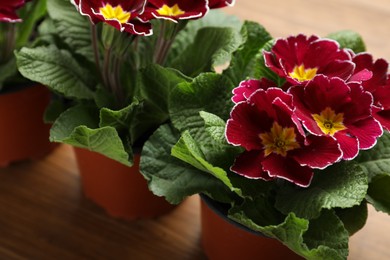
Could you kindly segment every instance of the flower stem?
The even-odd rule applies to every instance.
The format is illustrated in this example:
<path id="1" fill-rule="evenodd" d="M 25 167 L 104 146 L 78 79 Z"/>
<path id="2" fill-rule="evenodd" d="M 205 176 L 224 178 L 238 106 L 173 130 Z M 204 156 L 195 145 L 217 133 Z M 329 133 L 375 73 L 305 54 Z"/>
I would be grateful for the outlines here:
<path id="1" fill-rule="evenodd" d="M 105 86 L 107 86 L 107 82 L 104 76 L 103 75 L 102 68 L 100 63 L 100 59 L 98 43 L 97 34 L 97 27 L 93 24 L 91 24 L 91 37 L 93 50 L 95 63 L 101 79 L 102 79 Z"/>
<path id="2" fill-rule="evenodd" d="M 5 27 L 7 33 L 6 40 L 5 48 L 3 54 L 3 61 L 6 62 L 12 57 L 14 48 L 16 48 L 15 47 L 16 27 L 14 23 L 7 23 Z"/>
<path id="3" fill-rule="evenodd" d="M 178 33 L 183 29 L 184 29 L 187 24 L 188 20 L 184 20 L 182 21 L 178 21 L 178 23 L 174 23 L 169 21 L 162 21 L 161 24 L 161 28 L 159 36 L 156 45 L 156 47 L 154 55 L 154 59 L 153 61 L 158 64 L 163 65 L 165 62 L 169 51 Z"/>
<path id="4" fill-rule="evenodd" d="M 104 84 L 108 90 L 112 92 L 114 95 L 114 91 L 112 88 L 110 80 L 110 69 L 111 51 L 111 47 L 106 47 L 105 49 L 103 65 L 102 72 Z"/>
<path id="5" fill-rule="evenodd" d="M 162 51 L 166 34 L 166 21 L 161 21 L 159 34 L 157 40 L 155 47 L 154 55 L 153 58 L 153 62 L 158 64 L 162 64 L 163 57 L 162 56 Z"/>

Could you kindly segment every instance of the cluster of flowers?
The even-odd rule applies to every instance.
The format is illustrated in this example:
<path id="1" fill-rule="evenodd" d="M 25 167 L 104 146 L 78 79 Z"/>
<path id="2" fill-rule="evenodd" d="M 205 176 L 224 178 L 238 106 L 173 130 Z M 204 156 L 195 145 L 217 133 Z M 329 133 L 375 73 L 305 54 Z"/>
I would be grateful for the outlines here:
<path id="1" fill-rule="evenodd" d="M 384 59 L 373 60 L 372 55 L 365 53 L 355 54 L 352 50 L 340 48 L 337 42 L 312 36 L 308 37 L 303 34 L 282 39 L 278 39 L 270 52 L 263 52 L 265 65 L 286 81 L 280 88 L 275 83 L 267 79 L 242 81 L 233 91 L 233 101 L 235 105 L 226 126 L 226 138 L 230 144 L 244 147 L 245 151 L 236 158 L 232 171 L 249 178 L 260 178 L 266 180 L 282 178 L 303 187 L 309 186 L 313 176 L 313 169 L 322 169 L 342 160 L 353 160 L 358 154 L 359 150 L 366 150 L 372 148 L 384 130 L 390 131 L 390 77 L 388 73 L 388 64 Z"/>
<path id="2" fill-rule="evenodd" d="M 149 20 L 156 19 L 166 19 L 175 22 L 179 20 L 194 19 L 201 18 L 211 9 L 224 7 L 229 5 L 233 5 L 234 0 L 203 0 L 191 1 L 169 0 L 129 0 L 125 1 L 121 0 L 109 0 L 105 1 L 95 0 L 72 0 L 73 4 L 76 6 L 80 13 L 89 17 L 92 23 L 105 22 L 121 31 L 124 31 L 133 34 L 146 36 L 152 34 L 152 27 Z"/>

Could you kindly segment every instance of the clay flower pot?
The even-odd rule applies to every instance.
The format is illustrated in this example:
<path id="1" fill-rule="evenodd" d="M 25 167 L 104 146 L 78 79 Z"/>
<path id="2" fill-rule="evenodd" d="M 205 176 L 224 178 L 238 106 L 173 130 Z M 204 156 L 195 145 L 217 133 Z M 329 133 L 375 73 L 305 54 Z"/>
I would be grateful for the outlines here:
<path id="1" fill-rule="evenodd" d="M 271 260 L 278 259 L 285 259 L 294 260 L 303 258 L 297 255 L 277 240 L 264 236 L 247 228 L 242 225 L 227 218 L 227 209 L 223 204 L 216 202 L 205 196 L 201 195 L 201 243 L 205 253 L 209 260 L 232 259 L 248 260 L 255 259 L 267 259 Z"/>
<path id="2" fill-rule="evenodd" d="M 74 149 L 81 178 L 82 186 L 85 196 L 103 208 L 110 216 L 131 220 L 142 218 L 148 218 L 160 216 L 172 210 L 175 206 L 168 203 L 164 198 L 153 195 L 148 189 L 147 182 L 139 172 L 139 166 L 140 154 L 134 154 L 134 166 L 128 167 L 102 155 L 88 150 L 74 147 Z"/>
<path id="3" fill-rule="evenodd" d="M 50 125 L 44 123 L 43 118 L 44 112 L 50 101 L 51 95 L 49 91 L 46 87 L 39 85 L 24 87 L 14 91 L 0 94 L 0 167 L 5 167 L 13 162 L 31 159 L 37 159 L 49 153 L 56 145 L 49 142 L 49 133 Z"/>

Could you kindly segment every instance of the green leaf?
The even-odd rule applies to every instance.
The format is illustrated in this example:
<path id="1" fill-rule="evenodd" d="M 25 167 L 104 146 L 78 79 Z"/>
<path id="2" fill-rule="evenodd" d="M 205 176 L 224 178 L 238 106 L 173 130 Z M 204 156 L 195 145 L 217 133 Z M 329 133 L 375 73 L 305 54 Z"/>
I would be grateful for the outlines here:
<path id="1" fill-rule="evenodd" d="M 344 31 L 335 32 L 328 35 L 327 34 L 327 38 L 329 38 L 335 40 L 339 43 L 341 48 L 347 48 L 351 49 L 356 53 L 363 52 L 367 49 L 366 48 L 365 44 L 361 36 L 357 33 L 353 31 L 349 30 L 342 30 Z"/>
<path id="2" fill-rule="evenodd" d="M 277 225 L 284 221 L 285 216 L 275 209 L 274 204 L 270 199 L 271 197 L 266 194 L 262 194 L 261 190 L 256 194 L 259 195 L 250 199 L 245 199 L 242 204 L 234 204 L 232 208 L 229 211 L 229 215 L 233 216 L 238 213 L 239 214 L 244 213 L 247 218 L 256 223 L 256 225 L 263 226 Z"/>
<path id="3" fill-rule="evenodd" d="M 233 107 L 233 102 L 230 100 L 231 96 L 231 91 L 234 87 L 228 79 L 222 75 L 211 73 L 206 73 L 198 76 L 190 83 L 182 83 L 172 90 L 169 100 L 169 110 L 172 121 L 175 127 L 181 131 L 191 128 L 190 132 L 197 140 L 195 133 L 199 128 L 203 128 L 204 124 L 204 120 L 200 117 L 199 112 L 204 111 L 215 114 L 223 119 L 229 118 L 230 109 Z"/>
<path id="4" fill-rule="evenodd" d="M 73 4 L 68 0 L 48 0 L 47 7 L 49 16 L 53 19 L 57 34 L 69 47 L 72 51 L 85 57 L 90 61 L 94 61 L 91 39 L 91 34 L 90 23 L 87 17 L 83 16 L 78 12 Z"/>
<path id="5" fill-rule="evenodd" d="M 199 30 L 193 43 L 187 47 L 185 51 L 178 56 L 176 58 L 172 63 L 172 67 L 177 69 L 186 75 L 193 77 L 197 76 L 202 72 L 206 72 L 210 71 L 217 66 L 222 65 L 230 61 L 232 54 L 240 45 L 242 40 L 241 37 L 236 30 L 229 28 L 207 27 Z"/>
<path id="6" fill-rule="evenodd" d="M 254 77 L 255 73 L 254 68 L 254 61 L 258 59 L 257 55 L 267 42 L 273 39 L 265 29 L 265 28 L 258 24 L 254 22 L 246 21 L 243 26 L 241 30 L 241 34 L 243 39 L 243 43 L 240 47 L 234 54 L 229 67 L 224 73 L 226 75 L 232 80 L 235 86 L 237 86 L 243 80 L 248 77 Z"/>
<path id="7" fill-rule="evenodd" d="M 79 65 L 68 51 L 64 50 L 60 50 L 53 46 L 49 46 L 47 47 L 38 47 L 33 49 L 23 48 L 21 50 L 16 52 L 17 63 L 19 70 L 23 76 L 33 81 L 38 82 L 49 87 L 55 92 L 57 92 L 69 98 L 80 99 L 93 99 L 93 92 L 91 91 L 95 86 L 96 79 L 89 72 L 89 71 Z"/>
<path id="8" fill-rule="evenodd" d="M 232 208 L 229 213 L 229 217 L 255 231 L 261 232 L 267 236 L 277 239 L 296 253 L 308 259 L 319 259 L 326 260 L 346 259 L 348 252 L 348 233 L 344 228 L 342 223 L 332 211 L 327 211 L 322 214 L 320 218 L 311 221 L 301 218 L 296 217 L 294 213 L 290 213 L 285 219 L 283 223 L 276 225 L 261 226 L 257 224 L 250 218 L 246 214 L 243 208 Z"/>
<path id="9" fill-rule="evenodd" d="M 141 136 L 153 129 L 153 131 L 169 119 L 168 102 L 169 93 L 177 84 L 190 81 L 190 79 L 175 69 L 165 68 L 155 64 L 152 64 L 141 70 L 141 79 L 139 82 L 139 98 L 142 102 L 142 106 L 137 111 L 130 127 L 130 131 L 134 141 L 138 139 Z"/>
<path id="10" fill-rule="evenodd" d="M 362 228 L 363 228 L 366 222 L 368 216 L 368 212 L 367 205 L 366 201 L 363 201 L 360 205 L 352 207 L 353 208 L 343 209 L 336 209 L 336 213 L 343 223 L 345 228 L 348 230 L 350 236 L 351 236 Z"/>
<path id="11" fill-rule="evenodd" d="M 228 27 L 232 28 L 238 32 L 242 23 L 239 18 L 232 15 L 227 14 L 218 10 L 210 10 L 206 16 L 201 19 L 191 20 L 183 30 L 179 32 L 174 41 L 168 56 L 167 61 L 168 66 L 170 66 L 172 61 L 179 57 L 190 44 L 193 43 L 199 29 L 207 27 Z"/>
<path id="12" fill-rule="evenodd" d="M 182 201 L 185 197 L 199 193 L 204 193 L 219 201 L 230 202 L 229 191 L 222 182 L 210 175 L 191 167 L 187 164 L 171 156 L 171 150 L 179 138 L 179 134 L 171 125 L 162 125 L 149 139 L 145 144 L 142 151 L 140 166 L 141 172 L 148 181 L 150 190 L 155 194 L 159 196 L 163 196 L 171 203 L 176 204 Z"/>
<path id="13" fill-rule="evenodd" d="M 307 188 L 301 188 L 291 184 L 287 183 L 280 188 L 276 197 L 276 208 L 285 214 L 293 212 L 299 217 L 310 219 L 317 218 L 320 214 L 322 209 L 343 208 L 349 208 L 360 204 L 365 197 L 368 187 L 367 177 L 363 170 L 356 164 L 346 162 L 334 165 L 320 171 L 316 171 L 311 185 Z"/>
<path id="14" fill-rule="evenodd" d="M 368 173 L 369 181 L 373 178 L 378 175 L 386 174 L 390 174 L 390 134 L 386 132 L 379 138 L 376 145 L 372 149 L 365 151 L 360 151 L 359 155 L 354 161 L 359 163 L 360 166 Z"/>
<path id="15" fill-rule="evenodd" d="M 318 219 L 311 220 L 310 222 L 308 231 L 304 234 L 303 238 L 307 246 L 312 249 L 311 252 L 301 254 L 309 259 L 346 259 L 348 255 L 348 246 L 349 234 L 347 230 L 345 229 L 343 224 L 333 211 L 324 211 Z M 335 250 L 338 254 L 333 254 Z"/>
<path id="16" fill-rule="evenodd" d="M 100 108 L 106 107 L 108 108 L 112 107 L 116 107 L 116 101 L 114 96 L 112 92 L 105 87 L 100 83 L 96 86 L 96 90 L 94 93 L 94 100 L 97 107 Z"/>
<path id="17" fill-rule="evenodd" d="M 29 7 L 27 11 L 22 13 L 22 17 L 23 22 L 19 24 L 18 31 L 16 42 L 16 45 L 17 49 L 23 47 L 21 46 L 25 46 L 28 41 L 29 41 L 33 31 L 35 28 L 36 23 L 45 16 L 46 12 L 46 0 L 36 0 L 29 3 L 28 3 L 26 7 Z"/>
<path id="18" fill-rule="evenodd" d="M 202 150 L 198 146 L 196 142 L 191 136 L 188 131 L 185 131 L 177 143 L 172 149 L 172 156 L 173 156 L 181 160 L 190 164 L 196 168 L 200 170 L 208 173 L 212 175 L 216 178 L 223 182 L 231 191 L 235 192 L 240 195 L 241 193 L 239 189 L 234 188 L 227 175 L 227 173 L 224 169 L 214 166 L 207 162 L 203 154 Z"/>
<path id="19" fill-rule="evenodd" d="M 213 165 L 225 169 L 229 169 L 233 162 L 238 152 L 238 148 L 225 144 L 216 142 L 205 129 L 203 118 L 199 114 L 200 111 L 206 111 L 225 119 L 229 117 L 230 109 L 233 105 L 230 99 L 230 94 L 233 87 L 232 83 L 225 76 L 212 73 L 207 73 L 199 76 L 191 83 L 182 83 L 172 90 L 169 101 L 169 107 L 172 124 L 180 131 L 189 130 L 190 134 L 199 145 L 205 155 L 208 162 Z"/>
<path id="20" fill-rule="evenodd" d="M 3 84 L 5 80 L 6 80 L 10 77 L 16 74 L 17 71 L 16 62 L 15 58 L 11 58 L 7 63 L 0 65 L 0 92 L 3 87 Z"/>
<path id="21" fill-rule="evenodd" d="M 54 142 L 59 142 L 69 144 L 74 146 L 88 149 L 92 151 L 97 152 L 128 166 L 132 166 L 132 155 L 129 155 L 124 146 L 115 128 L 109 126 L 98 128 L 98 112 L 94 106 L 78 105 L 67 110 L 59 116 L 59 117 L 54 123 L 50 132 L 50 140 Z"/>
<path id="22" fill-rule="evenodd" d="M 128 129 L 130 125 L 134 115 L 136 113 L 138 105 L 140 104 L 138 100 L 134 100 L 132 103 L 125 107 L 119 110 L 112 110 L 108 108 L 102 108 L 100 111 L 100 118 L 99 127 L 111 126 L 112 127 L 118 130 L 123 129 Z"/>
<path id="23" fill-rule="evenodd" d="M 62 100 L 53 98 L 52 99 L 45 111 L 44 117 L 44 121 L 47 123 L 52 123 L 68 108 L 64 103 Z"/>
<path id="24" fill-rule="evenodd" d="M 219 117 L 213 114 L 204 111 L 200 111 L 200 116 L 204 119 L 205 123 L 205 127 L 206 131 L 210 134 L 213 139 L 219 143 L 226 143 L 225 132 L 225 121 L 223 120 Z"/>
<path id="25" fill-rule="evenodd" d="M 382 174 L 384 175 L 378 175 L 373 178 L 369 186 L 367 197 L 368 202 L 372 204 L 375 208 L 376 210 L 384 212 L 388 214 L 390 214 L 390 175 L 386 174 Z"/>

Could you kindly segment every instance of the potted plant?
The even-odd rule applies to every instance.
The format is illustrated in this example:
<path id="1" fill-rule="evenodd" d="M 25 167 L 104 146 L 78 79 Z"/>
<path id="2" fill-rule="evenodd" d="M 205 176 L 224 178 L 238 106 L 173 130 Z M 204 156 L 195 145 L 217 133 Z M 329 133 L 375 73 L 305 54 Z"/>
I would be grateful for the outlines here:
<path id="1" fill-rule="evenodd" d="M 112 215 L 128 219 L 158 215 L 168 211 L 173 207 L 162 198 L 152 196 L 143 177 L 138 172 L 138 164 L 141 148 L 151 133 L 161 125 L 170 120 L 167 108 L 168 94 L 176 84 L 191 81 L 193 77 L 204 71 L 211 71 L 215 66 L 226 62 L 233 51 L 239 47 L 241 38 L 238 32 L 240 20 L 209 10 L 232 4 L 232 1 L 199 1 L 188 3 L 177 1 L 106 1 L 102 2 L 89 0 L 52 0 L 47 3 L 49 18 L 41 27 L 42 35 L 39 46 L 34 48 L 24 48 L 16 53 L 19 70 L 25 77 L 42 83 L 61 96 L 62 100 L 48 111 L 54 121 L 50 134 L 51 141 L 65 143 L 74 146 L 82 180 L 83 190 L 85 194 Z"/>
<path id="2" fill-rule="evenodd" d="M 43 117 L 44 111 L 50 100 L 50 92 L 44 87 L 30 81 L 24 78 L 17 72 L 14 51 L 24 46 L 32 44 L 37 35 L 36 26 L 44 16 L 46 11 L 45 4 L 46 1 L 41 0 L 37 0 L 29 2 L 22 0 L 3 1 L 0 5 L 0 46 L 1 48 L 0 59 L 0 134 L 2 137 L 0 141 L 0 167 L 7 167 L 10 163 L 30 159 L 37 159 L 48 153 L 54 146 L 48 141 L 50 125 L 43 123 Z"/>
<path id="3" fill-rule="evenodd" d="M 169 102 L 170 123 L 161 126 L 149 139 L 142 150 L 141 171 L 149 182 L 150 189 L 157 195 L 164 196 L 170 203 L 178 203 L 186 197 L 197 193 L 202 194 L 202 244 L 208 257 L 212 259 L 222 259 L 226 257 L 249 259 L 264 257 L 268 259 L 291 259 L 299 256 L 309 259 L 346 259 L 348 254 L 348 238 L 364 226 L 367 216 L 367 205 L 371 204 L 377 210 L 390 213 L 388 186 L 390 180 L 389 133 L 389 98 L 390 84 L 387 62 L 383 59 L 374 60 L 371 54 L 365 52 L 364 42 L 356 33 L 345 31 L 329 35 L 326 39 L 302 34 L 274 40 L 259 24 L 245 22 L 241 31 L 245 41 L 233 54 L 229 66 L 221 74 L 203 73 L 192 81 L 179 84 L 171 92 Z M 248 239 L 248 231 L 241 232 L 226 222 L 220 224 L 222 218 L 244 226 L 252 232 Z M 260 235 L 282 242 L 284 246 L 270 249 L 271 242 Z M 289 250 L 294 252 L 295 256 L 286 256 Z M 215 227 L 223 227 L 218 231 L 209 231 Z"/>

